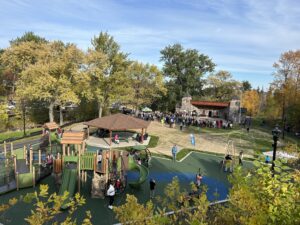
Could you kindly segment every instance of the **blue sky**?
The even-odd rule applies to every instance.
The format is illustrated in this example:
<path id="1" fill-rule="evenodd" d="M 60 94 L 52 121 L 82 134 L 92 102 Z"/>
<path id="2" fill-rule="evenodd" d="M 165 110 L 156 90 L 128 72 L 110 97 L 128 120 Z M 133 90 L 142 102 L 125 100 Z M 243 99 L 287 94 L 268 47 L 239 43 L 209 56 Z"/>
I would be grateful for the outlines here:
<path id="1" fill-rule="evenodd" d="M 295 0 L 184 0 L 92 0 L 0 0 L 0 49 L 8 46 L 10 40 L 22 35 L 26 31 L 31 31 L 50 40 L 60 39 L 66 42 L 76 43 L 81 49 L 86 50 L 90 45 L 91 38 L 101 31 L 108 31 L 121 46 L 123 51 L 130 53 L 130 58 L 136 60 L 155 64 L 162 68 L 159 51 L 169 44 L 180 43 L 186 48 L 194 48 L 207 55 L 217 64 L 217 69 L 229 70 L 236 80 L 249 80 L 254 87 L 267 87 L 272 80 L 273 63 L 279 59 L 281 53 L 286 51 L 299 49 L 300 33 L 300 1 Z"/>

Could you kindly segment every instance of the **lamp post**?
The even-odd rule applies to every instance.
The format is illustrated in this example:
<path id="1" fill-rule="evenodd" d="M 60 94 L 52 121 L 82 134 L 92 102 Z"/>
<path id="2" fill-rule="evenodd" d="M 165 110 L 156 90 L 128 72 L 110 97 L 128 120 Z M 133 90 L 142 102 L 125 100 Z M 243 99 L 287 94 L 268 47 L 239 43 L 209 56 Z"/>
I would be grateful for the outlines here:
<path id="1" fill-rule="evenodd" d="M 277 124 L 274 129 L 272 131 L 273 139 L 274 143 L 272 144 L 273 150 L 273 154 L 272 167 L 272 171 L 274 171 L 276 156 L 277 144 L 281 131 L 278 126 Z"/>

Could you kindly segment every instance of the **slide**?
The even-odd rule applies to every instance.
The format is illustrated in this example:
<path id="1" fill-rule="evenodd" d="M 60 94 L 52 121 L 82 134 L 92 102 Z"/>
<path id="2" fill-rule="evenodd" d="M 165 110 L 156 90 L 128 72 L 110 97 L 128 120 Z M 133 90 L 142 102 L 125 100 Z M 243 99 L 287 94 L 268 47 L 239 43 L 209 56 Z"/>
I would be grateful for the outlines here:
<path id="1" fill-rule="evenodd" d="M 69 198 L 70 198 L 74 195 L 76 187 L 77 173 L 77 169 L 73 169 L 65 168 L 63 172 L 62 179 L 62 183 L 59 191 L 59 195 L 63 195 L 66 190 L 69 194 Z M 67 208 L 67 204 L 69 201 L 69 199 L 65 201 L 62 206 L 62 209 L 66 209 Z"/>
<path id="2" fill-rule="evenodd" d="M 139 165 L 133 158 L 134 157 L 129 157 L 129 161 L 128 164 L 129 170 L 138 170 L 140 173 L 139 179 L 137 181 L 129 182 L 129 186 L 133 188 L 139 188 L 141 184 L 142 184 L 147 180 L 149 173 L 149 172 L 148 168 L 143 165 Z"/>

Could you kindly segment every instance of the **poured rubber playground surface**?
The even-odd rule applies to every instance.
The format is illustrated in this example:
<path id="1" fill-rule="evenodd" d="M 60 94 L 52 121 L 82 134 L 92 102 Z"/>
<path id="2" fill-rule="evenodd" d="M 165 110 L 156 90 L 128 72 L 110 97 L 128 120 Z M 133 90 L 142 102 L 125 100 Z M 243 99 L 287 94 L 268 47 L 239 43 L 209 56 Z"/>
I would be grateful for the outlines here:
<path id="1" fill-rule="evenodd" d="M 216 200 L 214 193 L 218 192 L 218 200 L 225 199 L 228 193 L 229 188 L 229 184 L 227 180 L 228 173 L 223 172 L 221 168 L 220 162 L 223 158 L 221 156 L 217 156 L 204 153 L 194 152 L 180 162 L 173 162 L 168 159 L 152 157 L 151 164 L 148 180 L 142 184 L 141 188 L 137 190 L 130 188 L 128 184 L 125 191 L 123 194 L 116 195 L 114 205 L 120 205 L 124 203 L 126 198 L 126 194 L 131 194 L 135 195 L 140 203 L 145 203 L 150 199 L 149 192 L 149 179 L 153 178 L 157 181 L 155 196 L 162 196 L 164 195 L 163 191 L 167 184 L 168 184 L 172 181 L 173 177 L 177 176 L 179 180 L 182 190 L 190 191 L 190 183 L 195 181 L 196 174 L 200 168 L 203 176 L 202 185 L 206 185 L 208 188 L 207 196 L 210 201 Z M 113 211 L 108 208 L 108 199 L 91 199 L 91 186 L 92 172 L 88 174 L 88 181 L 81 186 L 81 193 L 86 199 L 86 204 L 75 213 L 77 220 L 77 224 L 81 224 L 86 211 L 90 210 L 92 214 L 92 220 L 93 224 L 113 224 L 118 222 L 115 218 Z M 0 222 L 4 224 L 14 224 L 18 225 L 25 224 L 24 218 L 28 216 L 33 206 L 22 202 L 20 202 L 15 206 L 13 207 L 4 214 L 6 219 L 0 218 Z M 29 192 L 33 192 L 36 188 L 27 188 L 5 194 L 0 196 L 0 204 L 6 202 L 11 198 L 15 197 L 17 198 Z M 41 181 L 40 184 L 48 184 L 50 193 L 59 191 L 59 187 L 55 187 L 54 177 L 50 176 Z M 128 171 L 128 182 L 139 179 L 139 173 L 134 171 Z M 252 163 L 244 162 L 244 168 L 250 168 Z M 58 221 L 63 218 L 57 218 Z"/>

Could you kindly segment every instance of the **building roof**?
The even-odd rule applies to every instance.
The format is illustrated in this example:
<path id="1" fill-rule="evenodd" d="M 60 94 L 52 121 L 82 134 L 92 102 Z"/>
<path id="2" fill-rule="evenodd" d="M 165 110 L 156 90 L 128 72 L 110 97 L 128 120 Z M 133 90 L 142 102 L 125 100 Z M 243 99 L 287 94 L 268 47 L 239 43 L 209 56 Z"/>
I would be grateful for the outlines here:
<path id="1" fill-rule="evenodd" d="M 191 101 L 191 104 L 197 107 L 211 109 L 221 109 L 229 107 L 230 103 L 231 102 L 221 102 L 205 101 Z"/>
<path id="2" fill-rule="evenodd" d="M 94 127 L 101 128 L 109 130 L 120 130 L 139 129 L 146 128 L 150 125 L 150 121 L 146 121 L 129 116 L 124 114 L 119 113 L 110 116 L 106 116 L 101 118 L 97 118 L 93 120 L 86 122 L 82 124 Z"/>
<path id="3" fill-rule="evenodd" d="M 45 128 L 51 130 L 59 128 L 59 126 L 54 122 L 50 122 L 46 123 L 42 126 Z"/>
<path id="4" fill-rule="evenodd" d="M 82 144 L 85 138 L 85 134 L 84 132 L 72 131 L 65 131 L 62 136 L 61 143 L 62 144 Z"/>

